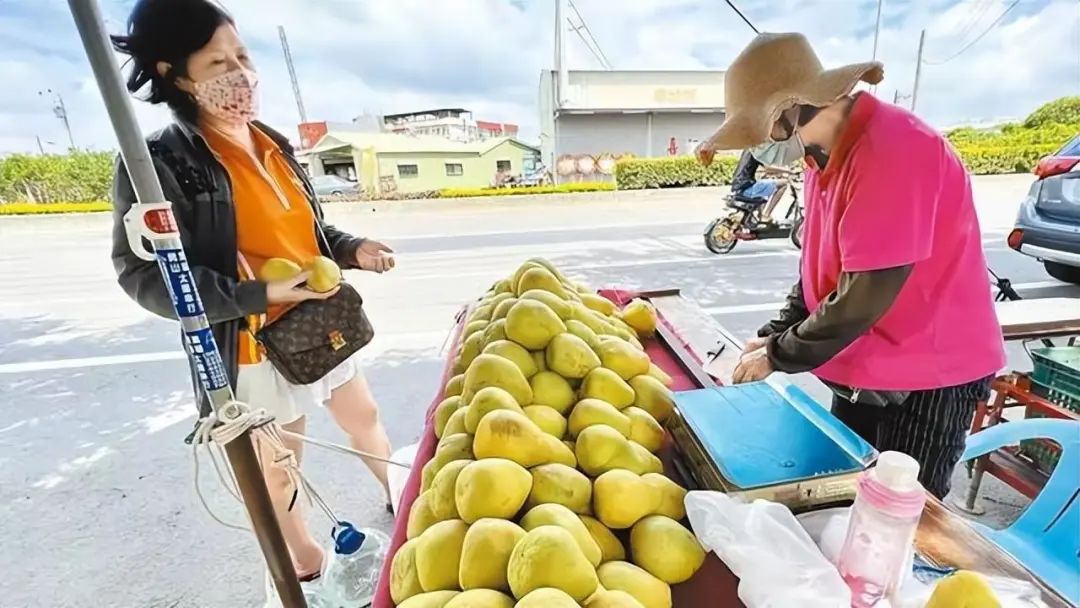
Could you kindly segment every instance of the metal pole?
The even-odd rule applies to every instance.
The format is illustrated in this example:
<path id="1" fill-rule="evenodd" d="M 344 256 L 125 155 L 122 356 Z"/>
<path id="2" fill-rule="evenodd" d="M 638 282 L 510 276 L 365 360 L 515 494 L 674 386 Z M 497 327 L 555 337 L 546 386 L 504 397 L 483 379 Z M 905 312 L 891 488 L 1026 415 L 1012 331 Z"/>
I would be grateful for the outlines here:
<path id="1" fill-rule="evenodd" d="M 42 142 L 40 136 L 36 136 L 36 139 L 40 154 L 44 156 L 45 153 Z"/>
<path id="2" fill-rule="evenodd" d="M 872 61 L 876 61 L 877 59 L 879 43 L 880 31 L 881 26 L 884 0 L 878 0 L 876 20 L 873 46 Z M 876 92 L 877 88 L 877 84 L 871 86 L 871 92 Z"/>
<path id="3" fill-rule="evenodd" d="M 568 77 L 568 68 L 566 54 L 566 40 L 567 18 L 566 7 L 569 0 L 555 0 L 555 64 L 557 75 L 556 98 L 556 108 L 561 109 L 568 97 L 569 90 Z"/>
<path id="4" fill-rule="evenodd" d="M 185 347 L 195 366 L 202 384 L 209 394 L 212 406 L 220 413 L 233 396 L 227 373 L 214 339 L 189 267 L 170 204 L 165 198 L 143 137 L 139 129 L 108 40 L 96 0 L 69 0 L 69 6 L 117 137 L 124 162 L 139 203 L 124 218 L 133 251 L 143 259 L 157 259 L 184 333 Z M 254 531 L 283 605 L 287 608 L 303 608 L 307 606 L 269 496 L 249 433 L 244 433 L 241 437 L 225 445 L 225 451 L 233 470 Z M 155 249 L 152 253 L 145 250 L 143 239 L 149 240 Z"/>
<path id="5" fill-rule="evenodd" d="M 60 110 L 61 117 L 67 132 L 69 139 L 70 149 L 74 150 L 75 146 L 69 122 L 65 104 L 61 95 L 57 93 L 58 106 Z"/>
<path id="6" fill-rule="evenodd" d="M 278 26 L 279 36 L 285 60 L 290 77 L 294 95 L 300 117 L 302 123 L 308 123 L 306 111 L 303 103 L 297 76 L 294 67 L 290 49 L 287 39 L 285 30 L 283 26 Z"/>
<path id="7" fill-rule="evenodd" d="M 924 28 L 920 34 L 917 56 L 917 60 L 914 84 L 911 97 L 912 101 L 911 107 L 911 111 L 915 113 L 919 90 L 923 60 L 923 54 L 926 30 Z"/>

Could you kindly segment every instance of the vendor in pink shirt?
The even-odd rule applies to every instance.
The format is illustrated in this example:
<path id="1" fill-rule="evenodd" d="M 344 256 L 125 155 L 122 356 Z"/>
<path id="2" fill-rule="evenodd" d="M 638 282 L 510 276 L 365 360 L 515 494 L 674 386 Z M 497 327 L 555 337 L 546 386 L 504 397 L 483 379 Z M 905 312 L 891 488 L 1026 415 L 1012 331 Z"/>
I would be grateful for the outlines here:
<path id="1" fill-rule="evenodd" d="M 1005 363 L 1001 330 L 995 315 L 969 177 L 956 153 L 939 133 L 906 110 L 880 101 L 868 93 L 851 93 L 859 81 L 877 84 L 883 77 L 882 64 L 872 62 L 824 70 L 805 38 L 797 34 L 764 34 L 757 37 L 732 64 L 726 76 L 727 121 L 697 151 L 702 162 L 711 162 L 714 151 L 749 148 L 766 165 L 786 166 L 805 159 L 806 224 L 799 279 L 778 316 L 751 340 L 735 374 L 735 382 L 761 380 L 774 371 L 813 373 L 834 390 L 833 413 L 879 450 L 897 450 L 912 455 L 922 465 L 921 480 L 928 491 L 941 498 L 949 491 L 951 475 L 962 452 L 976 402 L 988 397 L 990 379 Z"/>

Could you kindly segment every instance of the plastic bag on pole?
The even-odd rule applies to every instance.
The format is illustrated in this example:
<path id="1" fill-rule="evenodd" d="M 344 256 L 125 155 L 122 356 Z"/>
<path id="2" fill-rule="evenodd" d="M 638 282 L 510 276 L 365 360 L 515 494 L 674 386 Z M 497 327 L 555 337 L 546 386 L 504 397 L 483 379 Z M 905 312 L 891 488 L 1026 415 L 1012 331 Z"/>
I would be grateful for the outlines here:
<path id="1" fill-rule="evenodd" d="M 721 492 L 689 492 L 685 500 L 686 511 L 694 532 L 701 543 L 719 557 L 740 580 L 738 590 L 739 597 L 748 608 L 848 608 L 851 604 L 850 591 L 837 572 L 788 508 L 778 503 L 760 500 L 749 503 L 738 501 Z"/>

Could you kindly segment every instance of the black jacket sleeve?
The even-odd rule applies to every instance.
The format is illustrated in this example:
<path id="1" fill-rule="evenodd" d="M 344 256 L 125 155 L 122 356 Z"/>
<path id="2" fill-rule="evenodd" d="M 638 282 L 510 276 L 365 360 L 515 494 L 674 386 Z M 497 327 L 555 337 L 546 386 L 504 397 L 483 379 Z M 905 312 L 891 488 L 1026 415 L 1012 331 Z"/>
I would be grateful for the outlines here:
<path id="1" fill-rule="evenodd" d="M 320 208 L 318 212 L 318 219 L 319 227 L 323 234 L 334 259 L 342 269 L 354 269 L 358 268 L 356 257 L 357 250 L 365 239 L 353 236 L 325 222 Z M 318 206 L 319 202 L 313 203 Z"/>
<path id="2" fill-rule="evenodd" d="M 841 273 L 837 289 L 822 302 L 813 313 L 779 333 L 770 336 L 767 348 L 769 359 L 776 370 L 791 373 L 805 372 L 817 368 L 838 354 L 867 331 L 888 312 L 910 275 L 913 264 L 898 267 L 863 272 Z"/>
<path id="3" fill-rule="evenodd" d="M 125 167 L 119 158 L 116 164 L 113 188 L 114 207 L 111 255 L 118 282 L 127 295 L 145 309 L 159 316 L 175 320 L 177 316 L 172 300 L 157 264 L 137 257 L 130 249 L 123 220 L 125 214 L 137 200 Z M 265 312 L 267 308 L 266 284 L 260 281 L 240 281 L 203 266 L 191 266 L 191 270 L 209 321 L 214 324 Z M 193 239 L 184 216 L 184 210 L 191 208 L 171 172 L 155 159 L 155 168 L 166 196 L 173 204 L 178 226 L 185 249 L 192 248 Z"/>
<path id="4" fill-rule="evenodd" d="M 792 326 L 806 319 L 809 315 L 803 296 L 801 281 L 799 279 L 793 286 L 786 297 L 784 305 L 778 313 L 776 318 L 770 321 L 760 328 L 757 333 L 758 337 L 765 338 L 785 331 Z"/>
<path id="5" fill-rule="evenodd" d="M 735 193 L 739 193 L 756 183 L 756 174 L 761 164 L 753 156 L 748 149 L 741 154 L 733 174 L 731 186 L 731 191 Z"/>

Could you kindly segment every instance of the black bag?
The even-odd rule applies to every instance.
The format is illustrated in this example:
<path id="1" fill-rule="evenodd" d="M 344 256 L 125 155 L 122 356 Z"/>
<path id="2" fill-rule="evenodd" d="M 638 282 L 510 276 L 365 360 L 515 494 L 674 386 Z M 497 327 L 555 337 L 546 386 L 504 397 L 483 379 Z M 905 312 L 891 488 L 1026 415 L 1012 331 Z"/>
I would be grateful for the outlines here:
<path id="1" fill-rule="evenodd" d="M 831 389 L 835 396 L 839 399 L 854 403 L 883 407 L 902 404 L 910 395 L 910 391 L 884 391 L 859 389 L 832 383 L 822 380 L 827 387 Z"/>
<path id="2" fill-rule="evenodd" d="M 268 359 L 287 381 L 295 385 L 304 385 L 316 382 L 369 343 L 374 338 L 374 330 L 364 311 L 362 296 L 352 287 L 342 281 L 338 292 L 326 300 L 310 300 L 302 302 L 256 334 L 256 338 L 264 348 Z"/>

